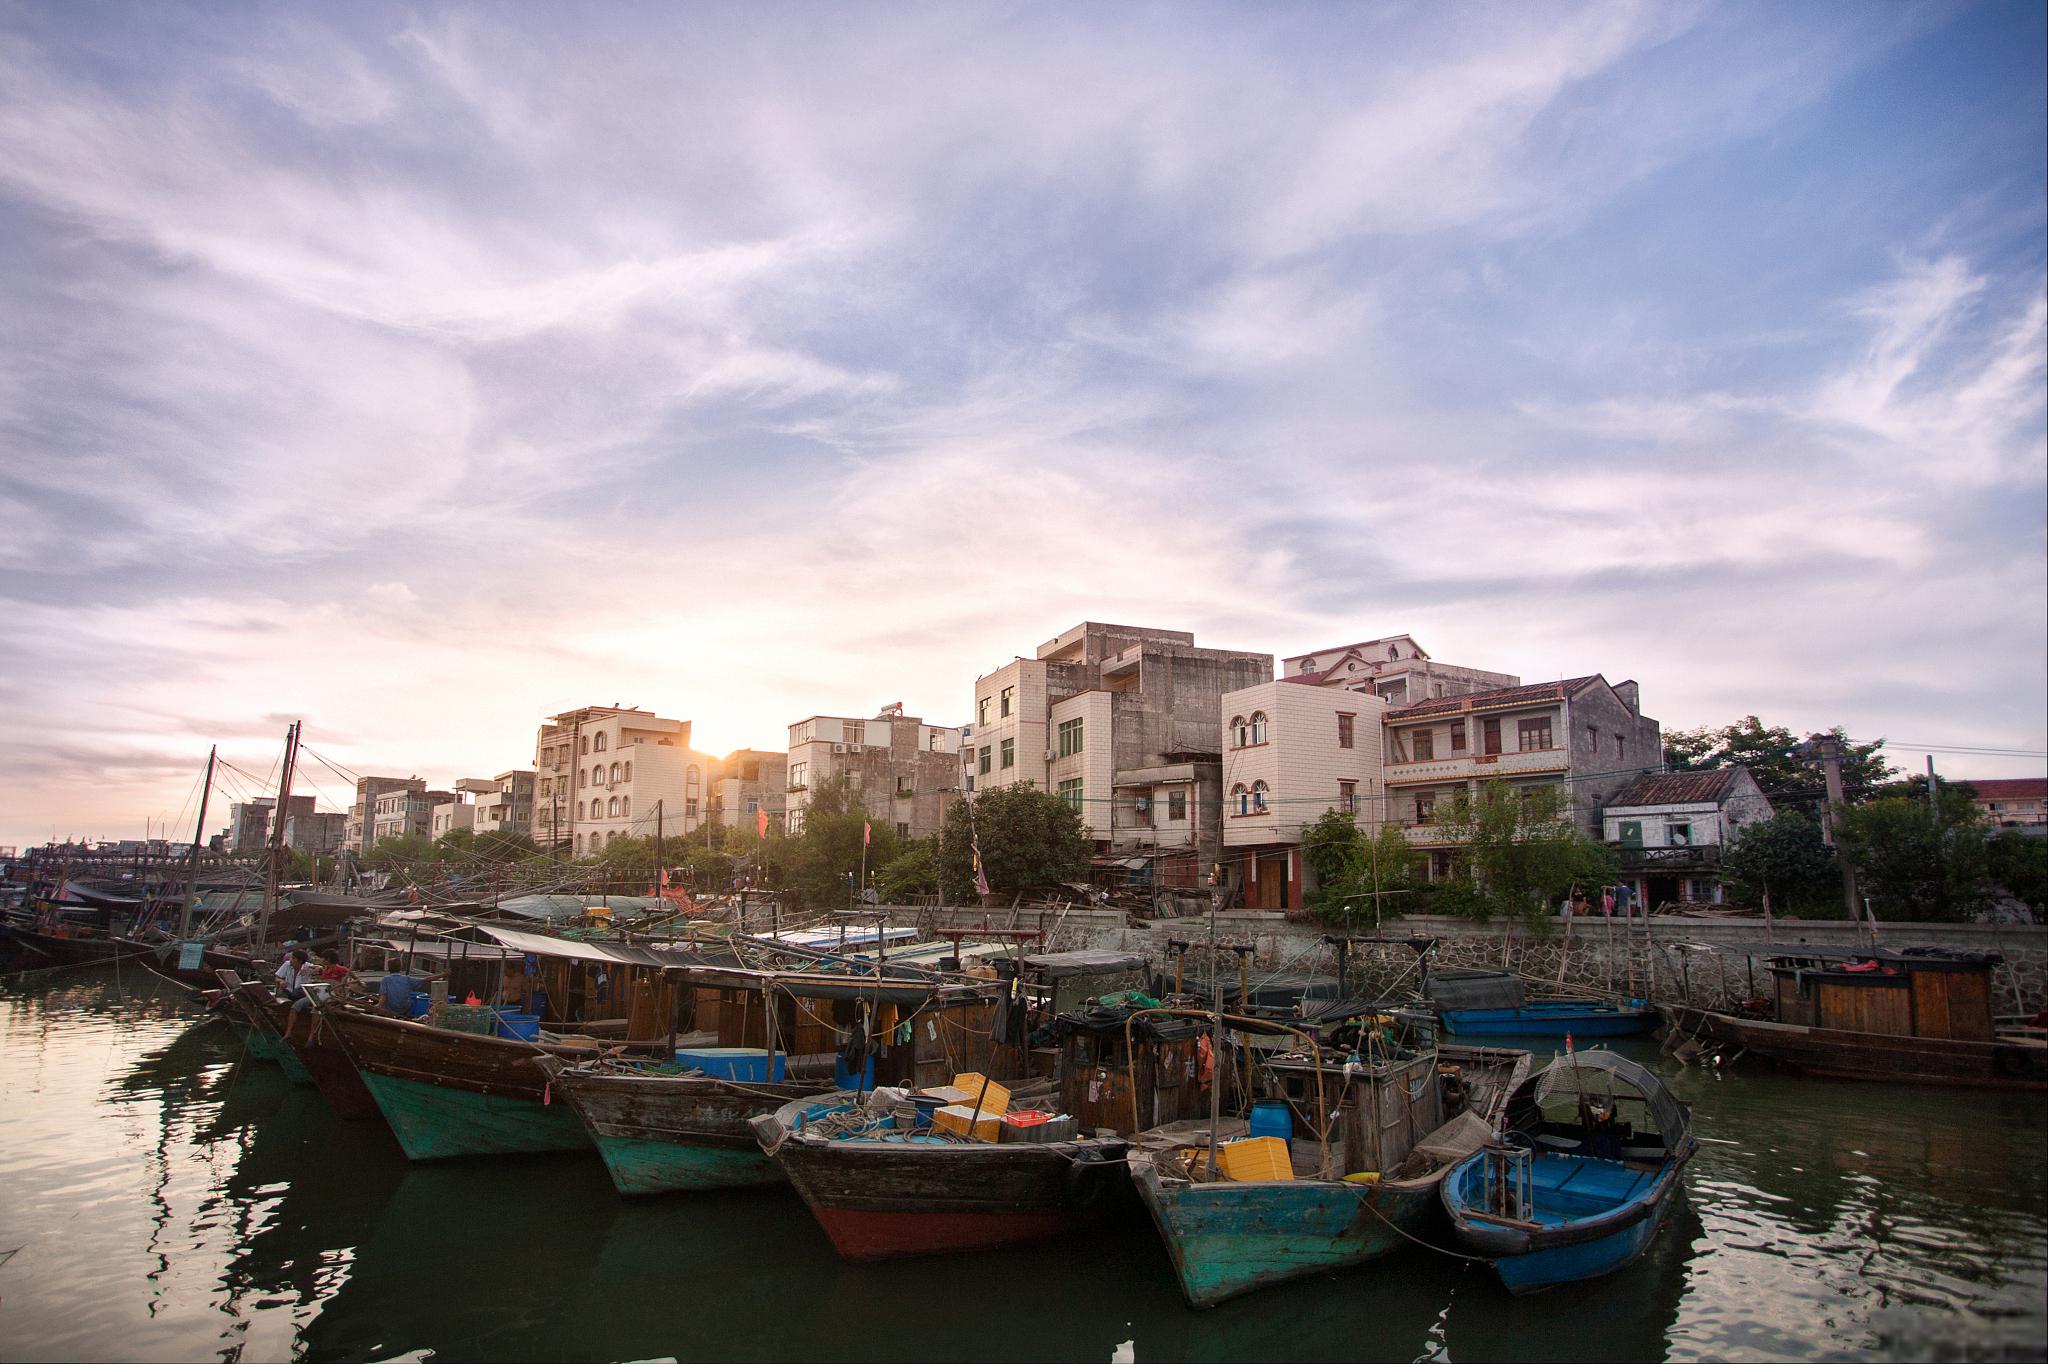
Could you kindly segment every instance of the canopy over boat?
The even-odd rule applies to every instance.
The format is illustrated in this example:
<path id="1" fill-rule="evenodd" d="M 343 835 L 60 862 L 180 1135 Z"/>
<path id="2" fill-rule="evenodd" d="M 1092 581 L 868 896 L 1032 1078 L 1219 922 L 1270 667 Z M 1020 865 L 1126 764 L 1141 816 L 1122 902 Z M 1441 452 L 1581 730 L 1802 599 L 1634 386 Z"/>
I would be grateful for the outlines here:
<path id="1" fill-rule="evenodd" d="M 1641 1113 L 1655 1126 L 1666 1150 L 1681 1150 L 1690 1134 L 1691 1120 L 1688 1110 L 1672 1094 L 1656 1074 L 1640 1064 L 1609 1050 L 1593 1049 L 1561 1056 L 1517 1086 L 1507 1103 L 1506 1122 L 1511 1129 L 1530 1130 L 1541 1122 L 1547 1109 L 1554 1112 L 1567 1104 L 1576 1105 L 1580 1097 L 1606 1108 L 1629 1104 L 1631 1121 Z"/>

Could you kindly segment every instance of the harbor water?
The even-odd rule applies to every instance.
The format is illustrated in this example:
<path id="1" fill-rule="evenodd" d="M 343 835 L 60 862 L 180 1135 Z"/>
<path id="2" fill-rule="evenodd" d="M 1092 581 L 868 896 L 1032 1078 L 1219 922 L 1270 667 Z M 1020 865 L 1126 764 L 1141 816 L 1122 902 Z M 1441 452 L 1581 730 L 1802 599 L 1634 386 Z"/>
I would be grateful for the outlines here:
<path id="1" fill-rule="evenodd" d="M 410 1166 L 381 1124 L 338 1122 L 315 1090 L 290 1086 L 275 1065 L 245 1061 L 232 1031 L 198 1019 L 180 989 L 144 974 L 100 968 L 0 985 L 0 1356 L 8 1359 L 487 1360 L 843 1357 L 882 1360 L 1508 1360 L 2041 1358 L 2048 1345 L 2048 1110 L 2043 1097 L 1805 1081 L 1741 1063 L 1726 1075 L 1660 1063 L 1706 1142 L 1690 1168 L 1689 1193 L 1642 1262 L 1609 1279 L 1516 1300 L 1484 1268 L 1418 1249 L 1362 1270 L 1276 1289 L 1199 1313 L 1183 1307 L 1163 1245 L 1141 1215 L 1046 1247 L 889 1265 L 846 1266 L 786 1189 L 626 1202 L 614 1193 L 595 1154 Z M 1625 1048 L 1655 1062 L 1654 1042 Z"/>

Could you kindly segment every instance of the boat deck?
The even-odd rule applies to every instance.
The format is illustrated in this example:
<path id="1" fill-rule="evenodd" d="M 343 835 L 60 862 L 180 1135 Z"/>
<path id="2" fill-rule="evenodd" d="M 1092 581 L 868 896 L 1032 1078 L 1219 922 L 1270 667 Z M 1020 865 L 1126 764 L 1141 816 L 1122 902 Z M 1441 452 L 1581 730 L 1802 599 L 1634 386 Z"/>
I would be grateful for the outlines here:
<path id="1" fill-rule="evenodd" d="M 1555 1226 L 1613 1211 L 1656 1180 L 1657 1170 L 1636 1170 L 1619 1161 L 1543 1153 L 1532 1162 L 1531 1185 L 1534 1206 L 1531 1219 L 1545 1226 Z"/>

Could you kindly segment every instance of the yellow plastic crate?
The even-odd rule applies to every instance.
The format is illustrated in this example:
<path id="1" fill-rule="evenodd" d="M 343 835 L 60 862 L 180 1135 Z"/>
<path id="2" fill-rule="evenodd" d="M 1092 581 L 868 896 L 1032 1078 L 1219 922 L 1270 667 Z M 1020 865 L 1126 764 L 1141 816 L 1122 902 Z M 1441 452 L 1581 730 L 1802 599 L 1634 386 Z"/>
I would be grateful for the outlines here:
<path id="1" fill-rule="evenodd" d="M 1002 1084 L 987 1080 L 981 1073 L 960 1073 L 953 1078 L 952 1087 L 965 1093 L 966 1097 L 958 1101 L 972 1109 L 978 1101 L 983 1113 L 1001 1116 L 1008 1111 L 1011 1099 L 1010 1090 Z"/>
<path id="2" fill-rule="evenodd" d="M 1218 1163 L 1225 1178 L 1235 1181 L 1290 1181 L 1294 1178 L 1288 1143 L 1280 1137 L 1267 1136 L 1239 1140 L 1222 1144 L 1218 1151 Z"/>
<path id="3" fill-rule="evenodd" d="M 1000 1139 L 1002 1120 L 1000 1116 L 993 1116 L 984 1111 L 980 1118 L 976 1119 L 972 1105 L 948 1105 L 934 1111 L 932 1121 L 934 1127 L 960 1135 L 970 1135 L 979 1140 L 995 1142 Z"/>

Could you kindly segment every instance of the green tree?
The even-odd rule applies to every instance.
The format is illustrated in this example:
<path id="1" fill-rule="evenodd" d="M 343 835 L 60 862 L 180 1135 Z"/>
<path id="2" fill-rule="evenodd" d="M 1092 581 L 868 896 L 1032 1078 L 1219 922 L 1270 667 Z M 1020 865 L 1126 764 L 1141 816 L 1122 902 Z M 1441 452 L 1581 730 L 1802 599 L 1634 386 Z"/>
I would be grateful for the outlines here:
<path id="1" fill-rule="evenodd" d="M 969 800 L 956 801 L 949 809 L 939 837 L 938 867 L 947 896 L 969 902 L 975 898 L 971 852 L 978 833 L 984 873 L 993 895 L 1009 897 L 1020 891 L 1056 886 L 1086 876 L 1093 844 L 1085 832 L 1080 814 L 1067 801 L 1028 782 L 986 790 Z"/>
<path id="2" fill-rule="evenodd" d="M 901 852 L 880 870 L 876 886 L 884 903 L 904 903 L 913 894 L 930 894 L 939 891 L 942 882 L 939 872 L 937 838 L 908 841 Z"/>
<path id="3" fill-rule="evenodd" d="M 2048 911 L 2048 838 L 2029 835 L 2017 829 L 2006 829 L 1989 838 L 1987 849 L 1987 862 L 1990 879 L 2012 896 L 2030 906 L 2038 915 Z"/>
<path id="4" fill-rule="evenodd" d="M 811 790 L 800 833 L 788 839 L 775 852 L 774 880 L 795 889 L 808 909 L 845 909 L 853 897 L 853 880 L 864 862 L 869 872 L 877 872 L 897 856 L 899 841 L 886 818 L 872 815 L 863 806 L 859 792 L 845 773 L 824 780 Z"/>
<path id="5" fill-rule="evenodd" d="M 1384 824 L 1372 838 L 1357 828 L 1353 815 L 1332 808 L 1303 831 L 1304 856 L 1318 884 L 1310 903 L 1325 915 L 1348 923 L 1392 918 L 1415 909 L 1414 894 L 1422 886 L 1421 857 L 1396 825 Z"/>
<path id="6" fill-rule="evenodd" d="M 1737 765 L 1747 767 L 1766 795 L 1774 799 L 1815 792 L 1824 781 L 1818 768 L 1790 754 L 1800 741 L 1787 727 L 1763 725 L 1758 716 L 1750 715 L 1734 724 L 1664 732 L 1664 760 L 1671 771 L 1697 771 Z M 1851 743 L 1839 725 L 1829 732 L 1842 742 L 1844 795 L 1851 804 L 1866 798 L 1891 778 L 1894 770 L 1882 754 L 1884 739 L 1865 744 Z"/>
<path id="7" fill-rule="evenodd" d="M 1845 917 L 1840 869 L 1835 852 L 1825 844 L 1819 822 L 1799 809 L 1788 809 L 1742 827 L 1723 854 L 1722 869 L 1737 902 L 1750 907 L 1762 907 L 1767 893 L 1773 913 L 1794 917 Z"/>
<path id="8" fill-rule="evenodd" d="M 1936 809 L 1924 797 L 1886 796 L 1846 810 L 1839 842 L 1857 871 L 1858 888 L 1881 920 L 1967 921 L 1989 905 L 1993 895 L 1985 819 L 1966 787 L 1942 786 Z"/>
<path id="9" fill-rule="evenodd" d="M 1611 881 L 1616 867 L 1610 849 L 1581 833 L 1572 820 L 1570 803 L 1562 788 L 1548 785 L 1516 788 L 1494 780 L 1475 797 L 1461 789 L 1447 808 L 1439 807 L 1438 824 L 1459 848 L 1469 879 L 1438 889 L 1437 905 L 1484 920 L 1500 915 L 1534 921 L 1546 918 L 1574 887 L 1586 889 Z"/>

